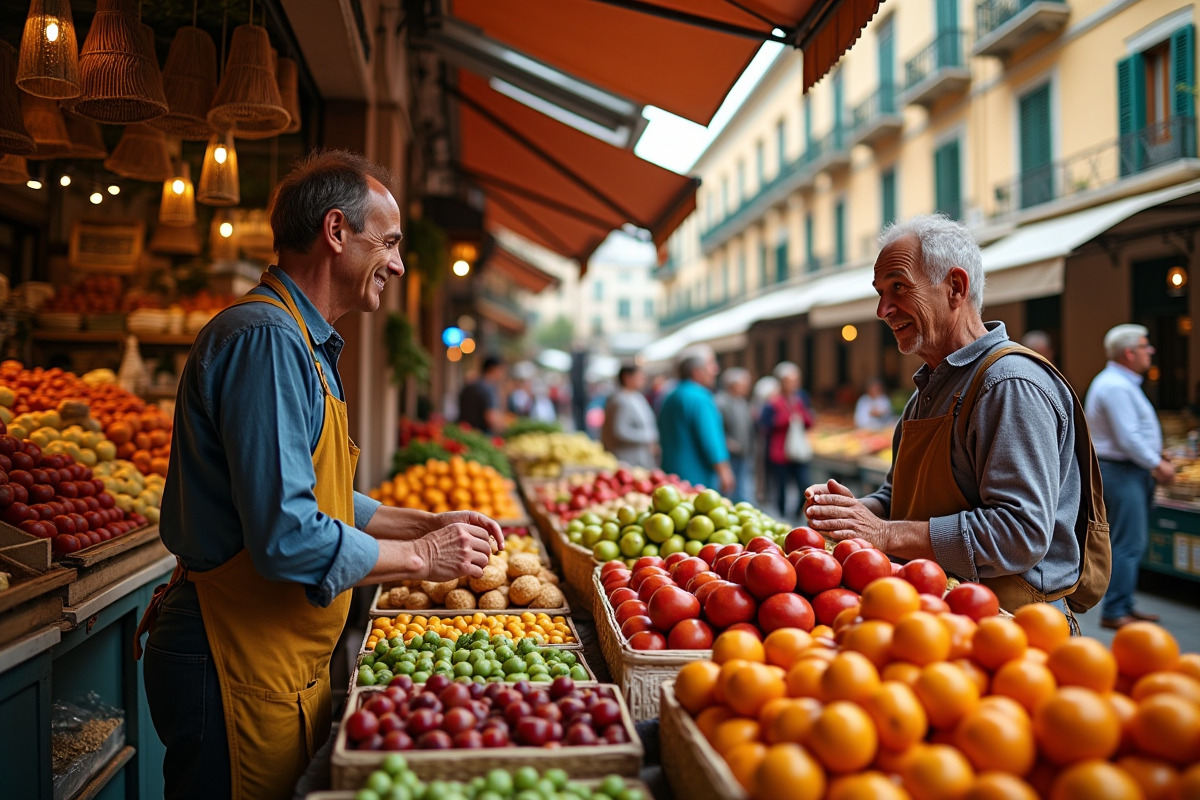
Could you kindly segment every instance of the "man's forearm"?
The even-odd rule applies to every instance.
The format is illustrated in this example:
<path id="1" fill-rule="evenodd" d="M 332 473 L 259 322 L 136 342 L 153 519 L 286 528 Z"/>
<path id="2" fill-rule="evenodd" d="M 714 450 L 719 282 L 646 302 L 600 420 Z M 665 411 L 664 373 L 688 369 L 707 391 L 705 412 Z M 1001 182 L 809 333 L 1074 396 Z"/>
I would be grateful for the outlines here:
<path id="1" fill-rule="evenodd" d="M 387 582 L 423 579 L 426 566 L 411 542 L 384 539 L 379 542 L 379 557 L 374 567 L 357 585 L 366 586 Z"/>
<path id="2" fill-rule="evenodd" d="M 936 560 L 930 537 L 930 526 L 928 521 L 912 521 L 902 520 L 884 522 L 885 535 L 882 549 L 889 554 L 907 560 L 919 558 Z"/>
<path id="3" fill-rule="evenodd" d="M 408 541 L 419 538 L 431 529 L 435 515 L 423 510 L 382 506 L 374 514 L 364 531 L 381 541 L 391 540 Z"/>

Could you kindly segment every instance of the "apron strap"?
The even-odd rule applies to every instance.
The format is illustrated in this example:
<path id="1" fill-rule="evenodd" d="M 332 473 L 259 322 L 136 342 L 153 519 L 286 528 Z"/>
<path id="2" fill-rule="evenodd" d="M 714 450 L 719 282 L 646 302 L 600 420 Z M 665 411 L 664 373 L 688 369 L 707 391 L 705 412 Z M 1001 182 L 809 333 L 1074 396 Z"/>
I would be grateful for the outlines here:
<path id="1" fill-rule="evenodd" d="M 269 304 L 289 313 L 299 326 L 305 343 L 315 364 L 317 373 L 325 395 L 332 395 L 321 363 L 317 356 L 311 340 L 311 336 L 308 328 L 299 309 L 287 288 L 276 276 L 264 271 L 260 277 L 260 283 L 280 295 L 282 300 L 262 295 L 248 294 L 235 301 L 232 305 L 238 305 L 256 302 L 261 302 Z"/>

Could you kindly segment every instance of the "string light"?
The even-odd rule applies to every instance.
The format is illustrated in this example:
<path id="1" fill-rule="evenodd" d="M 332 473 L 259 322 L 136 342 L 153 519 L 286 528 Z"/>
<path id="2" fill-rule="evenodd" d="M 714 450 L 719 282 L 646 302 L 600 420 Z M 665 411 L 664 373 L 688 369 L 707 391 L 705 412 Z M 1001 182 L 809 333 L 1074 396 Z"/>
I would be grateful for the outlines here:
<path id="1" fill-rule="evenodd" d="M 172 182 L 171 186 L 173 193 L 177 195 L 183 195 L 185 188 L 184 180 L 177 178 Z"/>
<path id="2" fill-rule="evenodd" d="M 117 196 L 120 192 L 120 188 L 117 184 L 112 184 L 107 187 L 108 193 L 112 196 Z"/>
<path id="3" fill-rule="evenodd" d="M 32 178 L 26 182 L 27 187 L 31 189 L 37 190 L 41 189 L 43 185 L 41 181 L 35 178 Z"/>
<path id="4" fill-rule="evenodd" d="M 218 230 L 221 237 L 226 238 L 230 238 L 234 231 L 232 223 L 227 221 L 221 223 Z"/>
<path id="5" fill-rule="evenodd" d="M 447 359 L 451 362 L 457 362 L 461 360 L 463 356 L 461 349 L 458 347 L 451 347 L 447 349 Z"/>
<path id="6" fill-rule="evenodd" d="M 460 350 L 465 354 L 470 354 L 474 352 L 476 348 L 475 341 L 471 338 L 465 338 L 459 346 Z"/>
<path id="7" fill-rule="evenodd" d="M 219 164 L 225 164 L 228 156 L 228 152 L 224 144 L 219 144 L 214 150 L 213 156 L 216 163 Z"/>
<path id="8" fill-rule="evenodd" d="M 47 22 L 45 30 L 47 40 L 52 43 L 58 40 L 60 32 L 60 28 L 56 20 L 52 19 Z"/>
<path id="9" fill-rule="evenodd" d="M 454 262 L 452 269 L 454 274 L 457 276 L 462 277 L 466 276 L 470 270 L 470 264 L 466 261 L 461 259 Z"/>
<path id="10" fill-rule="evenodd" d="M 60 177 L 59 182 L 61 187 L 67 187 L 71 185 L 71 179 L 69 175 L 65 174 Z"/>
<path id="11" fill-rule="evenodd" d="M 848 324 L 842 328 L 841 332 L 843 339 L 847 342 L 853 342 L 857 337 L 858 333 L 857 328 L 853 325 Z"/>
<path id="12" fill-rule="evenodd" d="M 99 205 L 103 200 L 103 194 L 99 191 L 94 191 L 89 197 L 90 202 L 95 205 Z"/>

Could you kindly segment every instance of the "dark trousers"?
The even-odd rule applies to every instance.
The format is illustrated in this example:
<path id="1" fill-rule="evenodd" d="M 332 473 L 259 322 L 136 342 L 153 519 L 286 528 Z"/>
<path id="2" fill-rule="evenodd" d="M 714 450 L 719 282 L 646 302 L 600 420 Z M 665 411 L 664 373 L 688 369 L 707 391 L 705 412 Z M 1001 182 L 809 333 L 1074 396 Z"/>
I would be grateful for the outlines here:
<path id="1" fill-rule="evenodd" d="M 778 499 L 777 506 L 782 517 L 786 520 L 792 520 L 798 518 L 803 505 L 803 491 L 809 484 L 809 469 L 807 463 L 786 462 L 781 464 L 771 462 L 769 465 Z M 796 495 L 795 514 L 790 514 L 787 506 L 788 486 L 794 484 L 797 488 Z"/>
<path id="2" fill-rule="evenodd" d="M 165 598 L 156 625 L 148 637 L 143 658 L 147 699 L 156 732 L 166 748 L 164 763 L 165 799 L 229 797 L 232 791 L 230 760 L 219 680 L 207 639 L 194 584 L 185 582 L 172 588 Z"/>
<path id="3" fill-rule="evenodd" d="M 1104 498 L 1110 530 L 1112 561 L 1110 582 L 1102 603 L 1102 618 L 1117 619 L 1129 615 L 1133 608 L 1133 597 L 1137 584 L 1140 563 L 1147 547 L 1150 505 L 1155 483 L 1150 472 L 1130 462 L 1101 461 L 1100 466 L 1103 482 Z"/>

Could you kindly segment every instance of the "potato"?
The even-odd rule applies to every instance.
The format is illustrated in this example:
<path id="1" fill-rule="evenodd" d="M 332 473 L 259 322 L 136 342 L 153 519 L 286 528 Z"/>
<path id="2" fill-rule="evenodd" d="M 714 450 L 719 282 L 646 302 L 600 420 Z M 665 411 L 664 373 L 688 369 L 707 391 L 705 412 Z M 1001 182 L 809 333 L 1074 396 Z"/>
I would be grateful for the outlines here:
<path id="1" fill-rule="evenodd" d="M 509 599 L 515 605 L 526 606 L 542 591 L 542 583 L 534 575 L 524 575 L 517 578 L 510 584 Z"/>
<path id="2" fill-rule="evenodd" d="M 477 593 L 482 593 L 497 588 L 505 582 L 506 578 L 505 572 L 502 568 L 490 565 L 485 567 L 480 577 L 471 579 L 470 584 L 470 588 Z"/>
<path id="3" fill-rule="evenodd" d="M 559 583 L 559 578 L 554 572 L 544 567 L 542 567 L 536 575 L 542 583 L 548 583 L 557 586 Z"/>
<path id="4" fill-rule="evenodd" d="M 405 586 L 402 586 L 393 588 L 383 596 L 386 600 L 383 607 L 392 608 L 404 608 L 405 604 L 410 592 L 409 588 Z"/>

